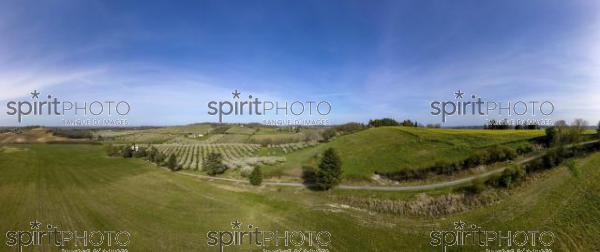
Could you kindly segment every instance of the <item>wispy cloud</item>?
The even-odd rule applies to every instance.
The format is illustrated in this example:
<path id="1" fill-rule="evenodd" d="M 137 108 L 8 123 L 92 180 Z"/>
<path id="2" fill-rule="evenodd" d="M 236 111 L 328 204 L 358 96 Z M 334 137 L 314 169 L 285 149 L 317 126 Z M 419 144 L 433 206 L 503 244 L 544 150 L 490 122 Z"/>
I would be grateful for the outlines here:
<path id="1" fill-rule="evenodd" d="M 178 124 L 213 120 L 207 114 L 206 103 L 211 100 L 227 98 L 234 89 L 266 99 L 289 100 L 325 99 L 332 103 L 333 109 L 330 119 L 335 122 L 364 121 L 376 117 L 412 118 L 424 123 L 439 121 L 429 115 L 429 101 L 449 98 L 458 88 L 468 93 L 499 100 L 542 99 L 556 102 L 556 118 L 582 117 L 591 121 L 598 120 L 600 85 L 600 25 L 598 4 L 584 3 L 507 3 L 473 5 L 459 2 L 442 8 L 424 3 L 393 2 L 371 5 L 368 11 L 362 6 L 344 8 L 342 13 L 330 15 L 328 3 L 294 10 L 267 5 L 259 9 L 241 5 L 233 10 L 220 5 L 173 7 L 158 20 L 154 16 L 166 7 L 149 4 L 134 13 L 113 3 L 77 3 L 54 6 L 46 13 L 37 13 L 16 3 L 0 5 L 0 101 L 22 97 L 35 89 L 73 99 L 125 99 L 135 104 L 131 116 L 132 124 Z M 482 118 L 472 118 L 455 124 L 481 124 Z M 514 5 L 519 5 L 518 13 L 514 13 Z M 0 123 L 10 123 L 0 116 Z M 203 11 L 201 15 L 188 10 Z M 254 118 L 238 118 L 242 121 Z"/>

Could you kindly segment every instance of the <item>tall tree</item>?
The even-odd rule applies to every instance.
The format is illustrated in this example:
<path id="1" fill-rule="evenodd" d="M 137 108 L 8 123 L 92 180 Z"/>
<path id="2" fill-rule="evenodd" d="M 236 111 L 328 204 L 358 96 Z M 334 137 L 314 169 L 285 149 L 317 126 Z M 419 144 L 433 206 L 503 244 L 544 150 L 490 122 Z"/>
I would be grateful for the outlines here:
<path id="1" fill-rule="evenodd" d="M 261 170 L 259 166 L 258 166 L 254 168 L 249 177 L 249 182 L 253 185 L 257 186 L 262 184 L 263 177 L 262 174 Z"/>
<path id="2" fill-rule="evenodd" d="M 207 157 L 203 165 L 208 175 L 213 176 L 224 173 L 227 167 L 222 163 L 222 154 L 220 153 L 208 153 Z"/>
<path id="3" fill-rule="evenodd" d="M 319 165 L 319 170 L 317 171 L 316 186 L 320 189 L 324 190 L 328 190 L 339 184 L 341 180 L 342 170 L 342 164 L 340 159 L 337 153 L 333 148 L 328 148 L 323 154 L 323 156 Z"/>
<path id="4" fill-rule="evenodd" d="M 168 159 L 167 162 L 167 166 L 170 170 L 175 171 L 177 168 L 177 160 L 175 155 L 173 154 L 171 154 Z"/>
<path id="5" fill-rule="evenodd" d="M 557 135 L 558 135 L 557 131 L 557 127 L 552 126 L 554 127 L 549 127 L 545 129 L 545 135 L 546 145 L 549 147 L 556 143 L 557 141 Z"/>
<path id="6" fill-rule="evenodd" d="M 131 146 L 126 146 L 122 149 L 121 153 L 124 158 L 131 158 L 133 155 L 133 149 L 132 151 Z"/>

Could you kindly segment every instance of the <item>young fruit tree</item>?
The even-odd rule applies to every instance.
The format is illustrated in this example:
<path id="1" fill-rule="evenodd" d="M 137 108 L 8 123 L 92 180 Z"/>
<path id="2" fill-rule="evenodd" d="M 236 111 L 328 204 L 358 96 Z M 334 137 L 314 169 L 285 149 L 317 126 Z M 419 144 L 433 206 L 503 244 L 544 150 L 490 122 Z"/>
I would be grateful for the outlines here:
<path id="1" fill-rule="evenodd" d="M 336 152 L 333 148 L 329 148 L 324 152 L 317 172 L 316 181 L 316 185 L 318 189 L 324 190 L 328 190 L 339 184 L 341 180 L 342 170 L 342 164 L 340 159 Z"/>

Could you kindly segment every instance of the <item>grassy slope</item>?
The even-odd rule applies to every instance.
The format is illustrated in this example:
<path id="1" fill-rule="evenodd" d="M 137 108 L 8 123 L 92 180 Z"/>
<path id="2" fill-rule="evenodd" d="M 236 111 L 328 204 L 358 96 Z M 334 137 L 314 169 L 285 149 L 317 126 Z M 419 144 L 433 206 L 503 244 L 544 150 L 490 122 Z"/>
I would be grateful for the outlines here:
<path id="1" fill-rule="evenodd" d="M 478 208 L 462 213 L 426 219 L 417 219 L 415 227 L 429 226 L 433 229 L 450 231 L 454 229 L 454 222 L 461 220 L 469 224 L 475 224 L 484 230 L 493 231 L 502 231 L 505 235 L 507 231 L 550 231 L 555 234 L 556 240 L 551 248 L 555 251 L 600 251 L 600 241 L 596 238 L 600 236 L 600 162 L 600 153 L 596 153 L 589 156 L 575 161 L 580 175 L 576 176 L 563 166 L 541 173 L 535 174 L 535 179 L 519 186 L 511 190 L 509 196 L 492 205 Z M 404 200 L 414 199 L 416 194 L 405 192 L 360 192 L 337 190 L 333 193 L 337 195 Z M 413 244 L 429 243 L 428 235 L 430 232 L 416 229 L 413 233 Z M 449 247 L 447 251 L 484 251 L 486 247 L 470 246 L 462 247 Z M 447 190 L 428 192 L 429 195 L 446 194 Z M 421 251 L 421 249 L 412 248 L 407 251 Z M 499 249 L 497 246 L 489 249 Z M 437 251 L 443 251 L 438 247 Z"/>
<path id="2" fill-rule="evenodd" d="M 499 204 L 456 216 L 456 218 L 464 218 L 487 227 L 492 227 L 496 230 L 549 230 L 554 232 L 558 240 L 554 246 L 557 251 L 600 251 L 600 241 L 596 238 L 600 236 L 600 182 L 600 152 L 578 161 L 577 166 L 581 173 L 579 177 L 572 176 L 565 166 L 545 173 L 544 178 L 530 185 L 518 188 L 512 197 Z"/>
<path id="3" fill-rule="evenodd" d="M 26 149 L 21 151 L 0 152 L 0 232 L 17 229 L 29 231 L 28 222 L 37 219 L 44 223 L 58 224 L 63 230 L 130 230 L 133 236 L 132 251 L 218 251 L 207 246 L 205 237 L 208 230 L 230 230 L 230 222 L 237 219 L 260 226 L 264 230 L 327 230 L 335 234 L 335 248 L 339 251 L 346 251 L 352 248 L 369 249 L 371 235 L 379 237 L 381 244 L 373 245 L 375 249 L 393 245 L 394 240 L 388 241 L 383 239 L 386 230 L 376 227 L 363 227 L 345 221 L 344 214 L 334 214 L 330 212 L 302 207 L 292 201 L 285 201 L 278 196 L 273 197 L 241 188 L 208 184 L 153 167 L 141 160 L 126 160 L 119 158 L 106 158 L 98 146 L 74 145 L 35 145 L 17 147 Z M 352 233 L 366 232 L 370 234 L 357 239 Z M 7 246 L 0 246 L 1 251 Z"/>
<path id="4" fill-rule="evenodd" d="M 302 165 L 311 163 L 311 159 L 326 148 L 331 147 L 335 148 L 341 156 L 344 167 L 344 177 L 352 179 L 362 179 L 369 178 L 376 171 L 396 171 L 404 169 L 417 169 L 430 166 L 439 161 L 453 161 L 462 160 L 475 150 L 491 146 L 495 144 L 515 144 L 524 143 L 528 139 L 543 135 L 543 131 L 539 130 L 522 131 L 508 130 L 497 131 L 487 130 L 476 130 L 438 129 L 399 127 L 382 127 L 369 129 L 352 134 L 339 137 L 326 144 L 292 153 L 287 156 L 288 162 L 278 167 L 271 167 L 266 170 L 272 174 L 283 174 L 298 175 Z M 313 159 L 311 164 L 316 165 Z"/>
<path id="5" fill-rule="evenodd" d="M 0 153 L 0 233 L 15 229 L 29 230 L 28 222 L 37 219 L 45 223 L 58 224 L 65 229 L 86 230 L 106 229 L 129 230 L 134 236 L 130 251 L 218 251 L 206 246 L 206 231 L 217 229 L 230 230 L 229 222 L 236 219 L 259 225 L 265 230 L 329 230 L 334 236 L 333 251 L 442 251 L 429 246 L 428 231 L 441 227 L 452 230 L 452 222 L 459 220 L 477 224 L 491 230 L 551 230 L 557 233 L 556 251 L 598 251 L 600 244 L 596 239 L 600 234 L 600 165 L 600 153 L 577 162 L 582 175 L 576 179 L 564 168 L 554 169 L 533 183 L 515 190 L 512 197 L 497 204 L 461 214 L 426 219 L 372 214 L 350 209 L 332 209 L 322 193 L 294 189 L 274 190 L 222 185 L 180 176 L 148 165 L 145 161 L 105 157 L 98 146 L 72 145 L 15 146 L 24 150 L 11 149 Z M 481 248 L 466 248 L 462 251 L 481 251 Z"/>

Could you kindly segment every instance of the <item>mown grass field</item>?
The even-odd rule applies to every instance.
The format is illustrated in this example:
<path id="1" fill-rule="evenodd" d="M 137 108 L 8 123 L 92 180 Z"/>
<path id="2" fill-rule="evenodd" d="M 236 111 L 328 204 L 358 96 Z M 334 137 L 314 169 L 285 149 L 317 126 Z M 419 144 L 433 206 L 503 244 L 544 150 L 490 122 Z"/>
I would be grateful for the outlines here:
<path id="1" fill-rule="evenodd" d="M 286 200 L 275 192 L 249 188 L 214 184 L 174 174 L 137 159 L 107 158 L 99 146 L 85 145 L 19 145 L 0 152 L 0 230 L 3 234 L 9 230 L 29 230 L 29 222 L 36 219 L 42 222 L 58 225 L 65 230 L 129 230 L 133 236 L 130 251 L 219 251 L 214 247 L 206 246 L 206 233 L 210 230 L 231 230 L 230 222 L 238 220 L 260 226 L 263 230 L 327 230 L 335 234 L 333 246 L 336 251 L 348 251 L 354 248 L 382 250 L 395 246 L 396 241 L 385 235 L 391 230 L 378 226 L 370 227 L 347 222 L 347 215 L 334 213 L 321 209 L 316 202 L 309 208 L 298 202 Z M 9 251 L 2 238 L 2 250 Z M 363 237 L 357 239 L 355 234 L 366 233 Z"/>
<path id="2" fill-rule="evenodd" d="M 71 230 L 129 230 L 133 236 L 129 251 L 219 251 L 206 245 L 206 231 L 211 230 L 231 230 L 230 222 L 234 220 L 258 225 L 265 230 L 327 230 L 333 234 L 332 251 L 442 251 L 429 245 L 429 232 L 434 229 L 452 230 L 454 221 L 462 220 L 468 223 L 475 223 L 490 230 L 551 230 L 557 234 L 557 240 L 553 246 L 556 251 L 598 251 L 600 244 L 596 238 L 600 236 L 600 160 L 600 153 L 577 161 L 580 177 L 573 177 L 565 167 L 549 171 L 533 182 L 513 190 L 510 197 L 497 204 L 454 215 L 424 218 L 371 213 L 364 210 L 336 206 L 327 195 L 348 194 L 347 190 L 327 193 L 288 188 L 256 188 L 243 185 L 215 183 L 179 175 L 156 167 L 139 159 L 106 158 L 99 145 L 51 145 L 37 144 L 3 147 L 0 156 L 0 230 L 3 234 L 8 230 L 29 230 L 29 222 L 35 219 Z M 449 251 L 483 251 L 478 247 L 449 248 Z M 390 197 L 388 193 L 356 194 L 368 197 Z M 16 251 L 5 246 L 3 241 L 0 247 L 2 251 Z M 411 197 L 402 191 L 400 198 Z M 230 248 L 224 251 L 238 251 Z"/>
<path id="3" fill-rule="evenodd" d="M 505 145 L 514 146 L 530 144 L 529 140 L 544 135 L 543 130 L 484 130 L 462 129 L 438 129 L 403 127 L 382 127 L 378 128 L 372 128 L 355 133 L 338 137 L 325 144 L 291 153 L 285 157 L 289 161 L 282 165 L 267 168 L 267 173 L 271 175 L 288 175 L 297 176 L 301 171 L 303 165 L 317 166 L 318 154 L 330 147 L 335 148 L 339 154 L 344 165 L 344 172 L 343 176 L 347 179 L 369 179 L 375 171 L 390 172 L 406 169 L 418 169 L 427 167 L 441 161 L 459 161 L 465 159 L 476 150 L 496 145 Z"/>

